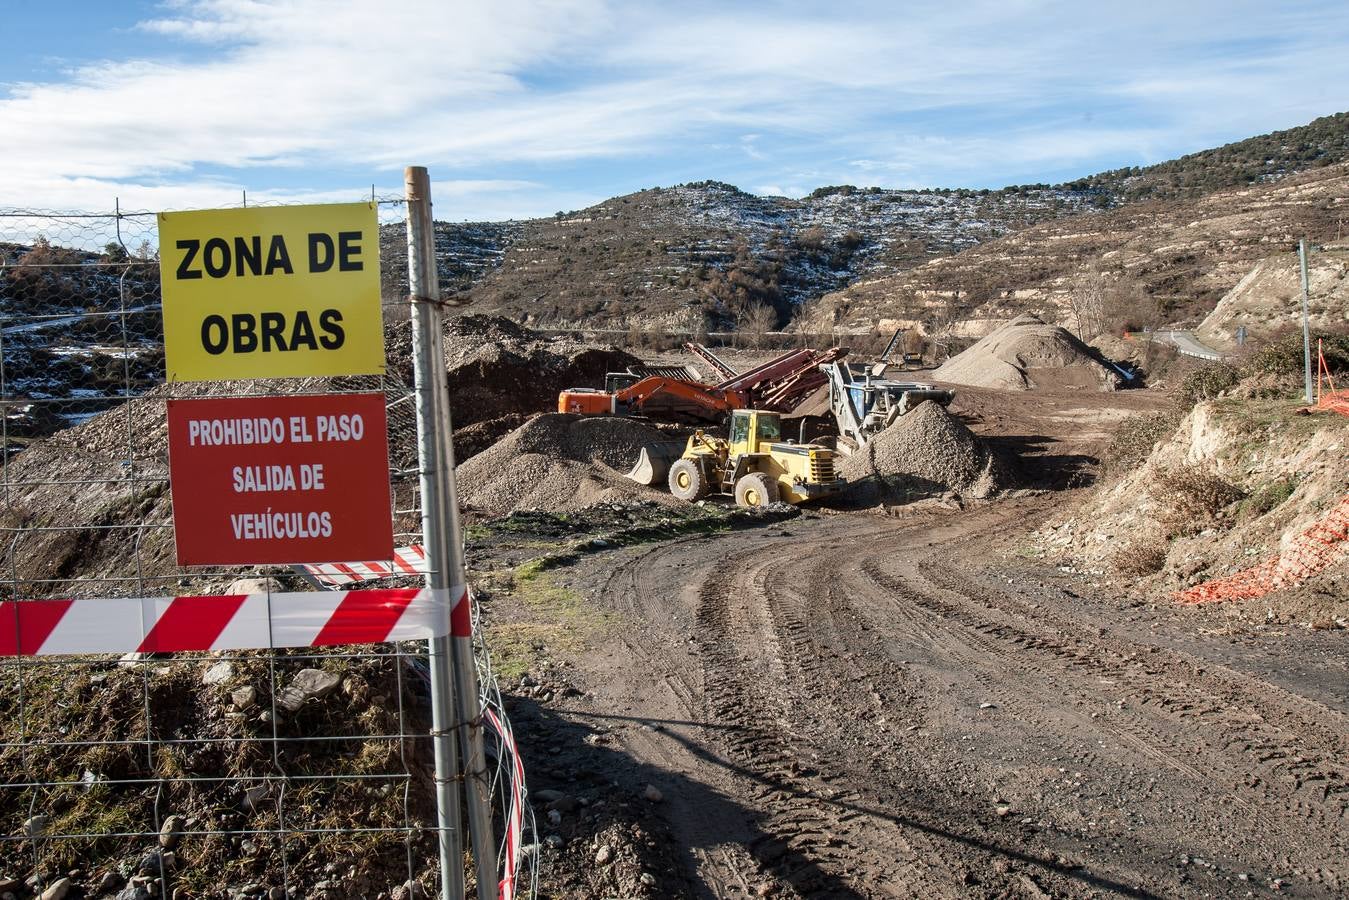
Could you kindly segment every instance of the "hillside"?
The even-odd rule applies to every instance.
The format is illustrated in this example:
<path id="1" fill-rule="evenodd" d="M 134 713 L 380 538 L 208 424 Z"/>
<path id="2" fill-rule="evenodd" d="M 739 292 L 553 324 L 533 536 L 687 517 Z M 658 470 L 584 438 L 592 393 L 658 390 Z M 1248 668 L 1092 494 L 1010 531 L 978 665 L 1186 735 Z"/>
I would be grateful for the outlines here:
<path id="1" fill-rule="evenodd" d="M 1072 217 L 1041 224 L 950 257 L 934 260 L 909 272 L 862 280 L 829 297 L 840 321 L 865 325 L 882 318 L 923 321 L 929 326 L 970 318 L 973 331 L 1024 312 L 1034 312 L 1051 320 L 1068 321 L 1070 296 L 1090 290 L 1105 293 L 1135 327 L 1159 322 L 1198 321 L 1263 258 L 1291 251 L 1303 235 L 1314 243 L 1335 241 L 1349 215 L 1349 164 L 1336 164 L 1267 184 L 1222 190 L 1198 199 L 1140 202 L 1097 215 Z"/>
<path id="2" fill-rule="evenodd" d="M 801 200 L 750 195 L 728 184 L 708 182 L 652 189 L 614 198 L 589 208 L 525 222 L 436 224 L 443 291 L 457 293 L 477 310 L 512 315 L 532 324 L 584 323 L 626 329 L 633 321 L 681 326 L 705 318 L 712 325 L 733 325 L 738 311 L 767 305 L 780 323 L 798 303 L 844 286 L 862 275 L 907 270 L 934 257 L 948 255 L 1027 226 L 1089 209 L 1100 202 L 1094 193 L 1053 188 L 1000 192 L 959 190 L 903 191 L 843 187 L 823 188 Z M 405 289 L 401 225 L 387 226 L 384 239 L 386 291 Z"/>
<path id="3" fill-rule="evenodd" d="M 822 187 L 803 199 L 756 196 L 715 180 L 639 191 L 580 210 L 524 222 L 437 224 L 443 288 L 483 311 L 504 313 L 534 324 L 581 324 L 610 328 L 733 326 L 755 307 L 770 307 L 772 316 L 760 315 L 757 328 L 783 323 L 800 303 L 863 281 L 891 278 L 939 259 L 963 253 L 958 269 L 983 265 L 969 251 L 1025 231 L 1034 258 L 1059 255 L 1038 241 L 1081 243 L 1077 234 L 1130 232 L 1160 216 L 1187 223 L 1227 207 L 1252 211 L 1245 198 L 1258 205 L 1265 191 L 1300 173 L 1326 188 L 1325 200 L 1344 196 L 1326 177 L 1349 161 L 1349 113 L 1339 113 L 1296 128 L 1251 138 L 1148 167 L 1112 170 L 1059 185 L 1022 185 L 993 190 L 947 189 L 904 191 L 842 186 Z M 1184 274 L 1186 252 L 1158 263 L 1145 284 L 1183 314 L 1202 315 L 1262 254 L 1249 254 L 1241 235 L 1235 236 L 1241 271 L 1234 279 L 1224 272 L 1196 280 Z M 389 289 L 401 292 L 404 252 L 400 226 L 389 226 L 385 242 Z M 952 291 L 940 267 L 922 272 L 932 290 Z M 1049 265 L 1020 279 L 1033 282 L 1062 273 L 1064 265 Z M 975 275 L 965 293 L 983 287 L 989 278 Z M 1269 234 L 1305 223 L 1277 221 Z M 1213 196 L 1216 202 L 1191 210 L 1187 206 Z M 1335 237 L 1334 228 L 1321 228 L 1320 238 Z M 1094 214 L 1110 209 L 1098 228 Z M 1276 193 L 1268 202 L 1285 204 Z"/>
<path id="4" fill-rule="evenodd" d="M 1344 553 L 1331 544 L 1323 552 L 1299 550 L 1298 536 L 1340 515 L 1349 486 L 1344 473 L 1344 443 L 1349 434 L 1349 422 L 1334 413 L 1299 416 L 1290 401 L 1239 396 L 1261 388 L 1255 383 L 1237 386 L 1230 397 L 1200 403 L 1158 438 L 1139 466 L 1103 482 L 1075 512 L 1039 533 L 1052 555 L 1084 567 L 1109 567 L 1139 594 L 1166 594 L 1217 578 L 1227 578 L 1285 553 L 1290 570 L 1298 551 L 1306 557 L 1304 575 L 1289 577 L 1281 590 L 1271 596 L 1255 592 L 1224 607 L 1229 620 L 1302 622 L 1308 627 L 1337 627 L 1349 611 Z M 1326 565 L 1312 565 L 1313 555 Z"/>
<path id="5" fill-rule="evenodd" d="M 1335 164 L 1349 160 L 1349 112 L 1319 118 L 1304 126 L 1274 132 L 1191 154 L 1151 166 L 1118 169 L 1070 182 L 1066 187 L 1078 190 L 1095 190 L 1107 192 L 1118 202 L 1128 202 L 1143 199 L 1173 199 L 1192 198 L 1224 188 L 1268 182 L 1290 174 Z"/>
<path id="6" fill-rule="evenodd" d="M 529 324 L 652 330 L 738 327 L 761 331 L 785 324 L 807 302 L 826 295 L 835 322 L 869 330 L 880 319 L 912 320 L 937 331 L 956 322 L 975 336 L 1024 311 L 1065 322 L 1070 293 L 1094 292 L 1127 311 L 1129 323 L 1198 322 L 1263 259 L 1284 275 L 1256 280 L 1287 294 L 1287 252 L 1299 236 L 1323 243 L 1342 237 L 1349 192 L 1349 113 L 1143 169 L 1107 173 L 1056 187 L 901 191 L 845 186 L 822 187 L 804 198 L 759 197 L 715 181 L 639 191 L 582 210 L 534 220 L 487 223 L 436 223 L 437 249 L 443 292 L 479 312 L 496 312 Z M 130 371 L 133 393 L 153 387 L 162 371 L 157 264 L 152 255 L 58 247 L 33 234 L 21 243 L 0 243 L 0 311 L 6 383 L 14 396 L 5 416 L 15 434 L 41 434 L 104 409 Z M 406 242 L 401 223 L 381 229 L 385 300 L 396 301 L 406 294 Z M 1241 296 L 1242 317 L 1263 327 L 1281 321 L 1249 306 L 1249 290 Z M 1208 329 L 1229 329 L 1225 312 Z M 1328 289 L 1327 310 L 1344 295 Z"/>
<path id="7" fill-rule="evenodd" d="M 1296 253 L 1286 252 L 1262 260 L 1226 294 L 1195 330 L 1197 337 L 1210 347 L 1226 350 L 1235 347 L 1237 328 L 1245 328 L 1247 340 L 1265 340 L 1283 331 L 1300 329 L 1301 293 L 1300 265 Z M 1349 330 L 1349 244 L 1341 243 L 1313 248 L 1308 260 L 1308 317 L 1311 328 L 1316 332 Z"/>

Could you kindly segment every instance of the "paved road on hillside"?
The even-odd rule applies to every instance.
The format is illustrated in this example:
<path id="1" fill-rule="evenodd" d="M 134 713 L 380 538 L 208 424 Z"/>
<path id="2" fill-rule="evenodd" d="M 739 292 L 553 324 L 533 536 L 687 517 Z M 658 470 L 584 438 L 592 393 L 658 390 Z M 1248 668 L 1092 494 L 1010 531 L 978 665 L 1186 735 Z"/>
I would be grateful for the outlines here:
<path id="1" fill-rule="evenodd" d="M 1196 338 L 1192 332 L 1175 330 L 1163 330 L 1154 333 L 1154 338 L 1165 343 L 1173 344 L 1181 354 L 1207 360 L 1218 361 L 1223 358 L 1223 354 L 1217 350 L 1204 344 Z"/>

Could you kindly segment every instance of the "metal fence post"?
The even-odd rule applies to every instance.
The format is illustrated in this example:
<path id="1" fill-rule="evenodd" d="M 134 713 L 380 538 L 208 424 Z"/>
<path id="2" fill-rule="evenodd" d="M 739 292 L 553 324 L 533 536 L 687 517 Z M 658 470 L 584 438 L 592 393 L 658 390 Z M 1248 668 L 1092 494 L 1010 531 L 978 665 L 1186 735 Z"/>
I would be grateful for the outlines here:
<path id="1" fill-rule="evenodd" d="M 429 566 L 426 581 L 429 588 L 451 590 L 453 545 L 446 508 L 451 500 L 443 482 L 445 458 L 439 441 L 436 372 L 444 373 L 440 335 L 441 325 L 428 180 L 425 169 L 407 168 L 406 177 L 408 266 L 411 313 L 423 535 Z M 428 656 L 432 711 L 432 736 L 442 900 L 462 900 L 464 896 L 458 754 L 452 734 L 454 685 L 450 663 L 450 640 L 448 636 L 430 639 Z"/>
<path id="2" fill-rule="evenodd" d="M 412 306 L 413 343 L 424 539 L 430 565 L 428 587 L 459 590 L 466 584 L 455 482 L 447 377 L 441 341 L 442 325 L 428 172 L 423 166 L 405 169 L 410 294 Z M 496 848 L 493 834 L 489 779 L 483 745 L 483 726 L 466 597 L 454 617 L 452 635 L 431 641 L 430 658 L 443 900 L 462 897 L 462 844 L 459 833 L 458 759 L 447 731 L 456 710 L 479 900 L 496 898 Z"/>
<path id="3" fill-rule="evenodd" d="M 1305 403 L 1309 405 L 1313 402 L 1312 387 L 1311 360 L 1309 322 L 1309 280 L 1306 243 L 1305 239 L 1299 242 L 1299 254 L 1301 281 L 1302 321 L 1304 344 Z"/>

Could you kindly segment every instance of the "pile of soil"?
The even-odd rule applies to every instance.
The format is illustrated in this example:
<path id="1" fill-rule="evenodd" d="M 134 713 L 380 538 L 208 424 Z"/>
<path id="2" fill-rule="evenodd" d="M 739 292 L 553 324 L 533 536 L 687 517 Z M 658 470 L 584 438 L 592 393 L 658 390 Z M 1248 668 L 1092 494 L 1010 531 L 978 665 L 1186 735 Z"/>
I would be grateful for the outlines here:
<path id="1" fill-rule="evenodd" d="M 928 400 L 898 419 L 869 443 L 867 447 L 841 461 L 840 472 L 850 482 L 846 498 L 852 503 L 863 505 L 910 500 L 952 492 L 974 498 L 986 498 L 1007 487 L 1010 481 L 1004 467 L 985 443 L 940 405 Z"/>
<path id="2" fill-rule="evenodd" d="M 622 476 L 635 462 L 643 445 L 668 440 L 668 436 L 651 426 L 628 419 L 551 413 L 534 417 L 501 440 L 456 468 L 460 499 L 471 511 L 487 516 L 500 516 L 527 509 L 562 511 L 579 509 L 596 503 L 637 498 L 674 500 L 667 493 L 636 484 Z"/>
<path id="3" fill-rule="evenodd" d="M 624 370 L 641 360 L 611 346 L 595 346 L 560 337 L 546 338 L 508 318 L 476 314 L 450 318 L 446 321 L 443 345 L 447 368 L 453 425 L 459 429 L 482 423 L 492 423 L 484 430 L 496 436 L 520 424 L 515 418 L 556 409 L 559 391 L 576 387 L 603 387 L 605 373 Z M 386 353 L 390 371 L 412 385 L 411 324 L 403 321 L 390 327 L 386 337 Z M 461 461 L 483 446 L 482 440 L 469 440 L 459 455 Z"/>
<path id="4" fill-rule="evenodd" d="M 145 590 L 148 595 L 218 591 L 236 574 L 250 574 L 249 569 L 184 571 L 177 569 L 168 471 L 166 399 L 177 398 L 324 392 L 335 388 L 379 390 L 378 378 L 321 379 L 311 378 L 247 382 L 209 382 L 161 385 L 83 423 L 34 442 L 7 461 L 7 500 L 0 512 L 0 526 L 22 531 L 0 554 L 0 561 L 18 583 L 15 589 L 27 596 L 94 596 Z M 398 499 L 395 531 L 416 531 L 420 521 L 410 510 L 416 485 L 415 411 L 407 402 L 389 409 L 390 461 L 395 468 L 413 467 L 414 475 L 395 480 L 392 487 Z M 138 574 L 145 582 L 122 580 Z"/>
<path id="5" fill-rule="evenodd" d="M 1116 389 L 1124 380 L 1123 374 L 1100 356 L 1099 352 L 1085 344 L 1062 327 L 1048 324 L 1036 316 L 1024 314 L 1001 327 L 946 362 L 931 374 L 935 380 L 956 384 L 1006 390 L 1061 389 Z"/>

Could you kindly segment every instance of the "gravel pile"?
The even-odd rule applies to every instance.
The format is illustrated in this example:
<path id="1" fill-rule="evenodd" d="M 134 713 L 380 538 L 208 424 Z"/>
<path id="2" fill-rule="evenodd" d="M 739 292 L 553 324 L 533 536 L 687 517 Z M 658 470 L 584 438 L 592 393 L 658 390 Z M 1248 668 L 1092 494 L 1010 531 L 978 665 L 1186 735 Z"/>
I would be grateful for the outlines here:
<path id="1" fill-rule="evenodd" d="M 580 416 L 554 413 L 539 415 L 457 468 L 457 482 L 462 502 L 473 511 L 494 517 L 529 509 L 564 511 L 579 509 L 596 503 L 637 498 L 674 500 L 665 492 L 645 487 L 622 477 L 636 461 L 642 446 L 669 439 L 659 431 L 644 424 L 623 418 Z"/>
<path id="2" fill-rule="evenodd" d="M 1004 325 L 945 363 L 931 374 L 935 380 L 956 384 L 1007 390 L 1060 389 L 1098 389 L 1112 390 L 1119 386 L 1123 376 L 1100 357 L 1098 353 L 1060 326 L 1051 325 L 1032 315 L 1023 315 Z"/>
<path id="3" fill-rule="evenodd" d="M 1007 475 L 986 444 L 938 404 L 928 400 L 901 418 L 870 442 L 866 449 L 844 459 L 840 466 L 841 473 L 850 483 L 848 494 L 852 502 L 868 506 L 887 501 L 915 499 L 951 492 L 974 498 L 988 497 L 1007 486 Z"/>
<path id="4" fill-rule="evenodd" d="M 471 351 L 484 342 L 509 343 L 534 343 L 539 337 L 531 330 L 513 320 L 498 316 L 471 314 L 452 317 L 446 320 L 445 325 L 447 356 L 453 356 L 456 351 Z"/>

